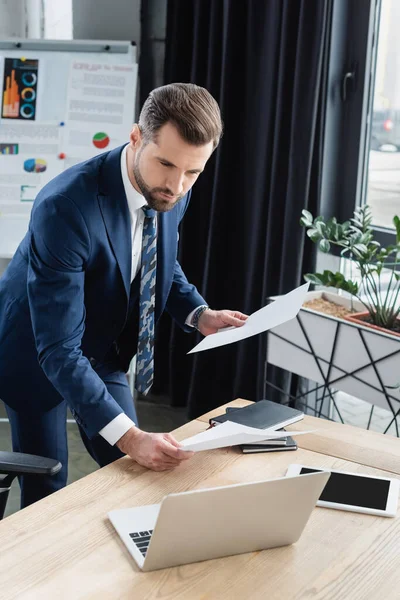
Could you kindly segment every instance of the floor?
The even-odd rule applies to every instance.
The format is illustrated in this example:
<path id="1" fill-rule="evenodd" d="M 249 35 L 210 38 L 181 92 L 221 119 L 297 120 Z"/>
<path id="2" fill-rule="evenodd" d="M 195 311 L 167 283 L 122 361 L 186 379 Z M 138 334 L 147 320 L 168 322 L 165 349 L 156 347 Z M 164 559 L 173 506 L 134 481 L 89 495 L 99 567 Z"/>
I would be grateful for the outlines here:
<path id="1" fill-rule="evenodd" d="M 369 404 L 342 392 L 338 392 L 335 400 L 341 415 L 345 423 L 362 428 L 367 428 L 370 416 L 372 405 Z M 397 435 L 395 423 L 391 424 L 393 416 L 391 411 L 375 406 L 373 410 L 370 427 L 371 430 L 395 436 Z M 337 421 L 341 421 L 335 410 L 331 417 Z M 390 426 L 387 432 L 385 431 L 390 424 Z M 400 418 L 398 420 L 400 429 Z"/>
<path id="2" fill-rule="evenodd" d="M 151 397 L 136 401 L 137 412 L 140 425 L 143 430 L 156 432 L 171 431 L 187 422 L 185 408 L 174 408 L 169 406 L 167 397 Z M 96 464 L 87 453 L 80 438 L 77 427 L 75 423 L 67 423 L 70 455 L 69 468 L 69 484 L 94 471 L 98 468 Z M 337 393 L 336 401 L 342 417 L 346 423 L 363 428 L 367 427 L 371 409 L 371 405 L 342 393 Z M 10 430 L 2 403 L 0 401 L 0 449 L 4 451 L 11 450 Z M 375 407 L 371 423 L 370 429 L 383 433 L 391 419 L 391 412 Z M 8 501 L 5 516 L 8 516 L 19 509 L 19 492 L 18 483 L 14 481 Z M 388 435 L 397 435 L 393 424 L 388 431 Z M 338 414 L 332 414 L 333 419 L 339 421 Z"/>

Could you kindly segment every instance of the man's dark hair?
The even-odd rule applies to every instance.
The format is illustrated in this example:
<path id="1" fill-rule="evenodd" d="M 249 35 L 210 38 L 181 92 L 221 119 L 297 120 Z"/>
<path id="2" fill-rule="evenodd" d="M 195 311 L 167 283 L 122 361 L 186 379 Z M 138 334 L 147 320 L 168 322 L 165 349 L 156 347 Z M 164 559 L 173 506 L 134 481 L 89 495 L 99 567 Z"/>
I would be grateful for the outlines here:
<path id="1" fill-rule="evenodd" d="M 156 140 L 159 129 L 168 122 L 174 125 L 183 139 L 190 144 L 197 146 L 205 145 L 212 142 L 214 150 L 219 142 L 223 128 L 219 106 L 216 101 L 206 89 L 196 85 L 187 83 L 172 83 L 155 89 L 150 93 L 142 108 L 139 119 L 139 124 L 145 143 Z"/>

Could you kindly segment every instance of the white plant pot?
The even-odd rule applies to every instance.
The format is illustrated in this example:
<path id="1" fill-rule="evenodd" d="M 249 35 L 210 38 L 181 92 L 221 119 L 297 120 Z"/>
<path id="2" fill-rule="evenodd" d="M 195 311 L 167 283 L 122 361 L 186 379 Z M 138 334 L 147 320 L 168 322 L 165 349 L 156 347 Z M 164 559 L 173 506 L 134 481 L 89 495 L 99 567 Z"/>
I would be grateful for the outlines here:
<path id="1" fill-rule="evenodd" d="M 372 404 L 390 410 L 389 402 L 396 412 L 400 407 L 400 390 L 389 389 L 384 386 L 394 386 L 400 382 L 400 337 L 384 333 L 303 307 L 300 311 L 298 317 L 273 329 L 268 333 L 267 352 L 267 362 L 321 384 L 326 380 L 330 388 L 342 391 Z M 306 301 L 322 297 L 338 304 L 350 308 L 351 300 L 333 293 L 317 291 L 308 293 Z M 352 303 L 355 310 L 365 310 L 364 306 L 357 301 Z"/>

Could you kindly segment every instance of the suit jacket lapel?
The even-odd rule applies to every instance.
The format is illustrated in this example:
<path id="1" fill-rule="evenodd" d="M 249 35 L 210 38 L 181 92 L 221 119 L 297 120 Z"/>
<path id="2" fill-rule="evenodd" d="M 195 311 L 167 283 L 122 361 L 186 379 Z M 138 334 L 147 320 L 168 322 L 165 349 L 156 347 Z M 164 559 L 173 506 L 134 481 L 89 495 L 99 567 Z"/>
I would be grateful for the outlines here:
<path id="1" fill-rule="evenodd" d="M 121 154 L 123 147 L 119 147 L 106 155 L 100 171 L 98 196 L 99 204 L 107 231 L 108 237 L 120 270 L 123 281 L 126 294 L 128 300 L 130 291 L 131 266 L 132 254 L 131 229 L 130 216 L 122 179 L 120 164 Z"/>

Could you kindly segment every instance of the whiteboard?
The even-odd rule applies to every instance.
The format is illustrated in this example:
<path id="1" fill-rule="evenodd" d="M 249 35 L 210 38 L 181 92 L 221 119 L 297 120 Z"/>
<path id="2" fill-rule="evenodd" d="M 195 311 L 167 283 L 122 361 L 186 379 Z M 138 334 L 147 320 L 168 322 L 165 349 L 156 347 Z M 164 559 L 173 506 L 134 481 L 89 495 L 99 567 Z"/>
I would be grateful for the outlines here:
<path id="1" fill-rule="evenodd" d="M 72 40 L 68 41 L 0 39 L 0 258 L 11 258 L 27 230 L 33 201 L 45 184 L 64 170 L 80 162 L 114 148 L 128 141 L 130 129 L 135 119 L 135 107 L 137 84 L 137 67 L 136 46 L 131 42 Z"/>

